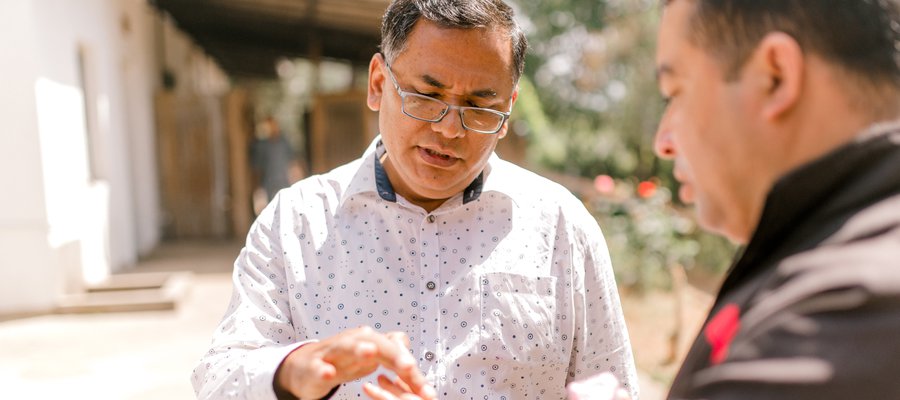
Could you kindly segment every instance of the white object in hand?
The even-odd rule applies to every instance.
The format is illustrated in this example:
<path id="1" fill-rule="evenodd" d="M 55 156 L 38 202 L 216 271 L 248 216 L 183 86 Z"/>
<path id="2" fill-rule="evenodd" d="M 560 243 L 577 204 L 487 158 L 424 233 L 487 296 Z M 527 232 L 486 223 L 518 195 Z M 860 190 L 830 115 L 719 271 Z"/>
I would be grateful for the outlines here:
<path id="1" fill-rule="evenodd" d="M 608 371 L 582 380 L 570 383 L 567 388 L 569 400 L 629 400 L 630 398 L 626 390 L 621 387 L 616 377 Z"/>

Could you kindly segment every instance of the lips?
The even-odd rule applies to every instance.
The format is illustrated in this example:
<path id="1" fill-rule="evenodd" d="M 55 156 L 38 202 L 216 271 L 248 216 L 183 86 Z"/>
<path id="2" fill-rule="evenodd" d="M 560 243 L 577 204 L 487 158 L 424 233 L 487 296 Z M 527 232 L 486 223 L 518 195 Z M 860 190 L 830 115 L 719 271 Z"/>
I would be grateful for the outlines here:
<path id="1" fill-rule="evenodd" d="M 424 149 L 428 154 L 435 157 L 439 157 L 448 160 L 454 157 L 451 157 L 453 156 L 429 149 L 425 148 L 427 149 Z"/>
<path id="2" fill-rule="evenodd" d="M 693 188 L 689 182 L 687 177 L 682 170 L 676 167 L 673 173 L 674 177 L 680 184 L 678 192 L 679 198 L 686 204 L 692 204 L 694 201 L 694 192 Z"/>
<path id="3" fill-rule="evenodd" d="M 447 150 L 430 148 L 418 147 L 418 153 L 423 161 L 431 165 L 445 168 L 454 165 L 459 159 L 455 154 Z"/>
<path id="4" fill-rule="evenodd" d="M 686 204 L 692 204 L 694 201 L 694 191 L 691 185 L 687 183 L 682 182 L 678 192 L 680 200 Z"/>

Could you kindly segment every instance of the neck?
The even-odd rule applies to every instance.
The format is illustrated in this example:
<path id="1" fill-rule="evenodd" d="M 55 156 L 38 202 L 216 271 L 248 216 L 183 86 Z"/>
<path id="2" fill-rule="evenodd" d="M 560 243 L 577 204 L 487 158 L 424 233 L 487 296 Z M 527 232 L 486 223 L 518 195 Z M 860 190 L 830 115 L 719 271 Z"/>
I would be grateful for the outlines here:
<path id="1" fill-rule="evenodd" d="M 429 213 L 441 206 L 447 200 L 446 198 L 440 199 L 429 198 L 418 194 L 409 187 L 399 175 L 398 171 L 394 167 L 386 151 L 379 160 L 384 168 L 393 189 L 396 194 L 402 197 L 411 203 L 422 208 Z"/>
<path id="2" fill-rule="evenodd" d="M 844 75 L 830 68 L 811 68 L 809 80 L 805 86 L 805 99 L 784 125 L 781 134 L 785 152 L 781 156 L 780 169 L 774 178 L 777 178 L 800 166 L 819 158 L 845 145 L 876 123 L 897 118 L 896 113 L 878 112 L 869 107 L 875 99 L 863 93 L 852 85 Z"/>

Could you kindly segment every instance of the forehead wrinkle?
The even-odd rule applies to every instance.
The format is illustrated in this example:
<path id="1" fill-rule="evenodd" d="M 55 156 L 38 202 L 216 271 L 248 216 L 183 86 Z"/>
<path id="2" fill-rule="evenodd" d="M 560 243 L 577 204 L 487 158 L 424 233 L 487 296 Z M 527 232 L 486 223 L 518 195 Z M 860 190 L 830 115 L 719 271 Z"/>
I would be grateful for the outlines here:
<path id="1" fill-rule="evenodd" d="M 434 87 L 441 89 L 445 89 L 447 87 L 444 84 L 435 78 L 427 74 L 423 74 L 425 75 L 422 75 L 422 80 L 427 84 Z"/>
<path id="2" fill-rule="evenodd" d="M 484 98 L 488 99 L 497 97 L 497 92 L 491 89 L 481 89 L 483 90 L 478 90 L 473 92 L 472 95 L 476 97 Z"/>

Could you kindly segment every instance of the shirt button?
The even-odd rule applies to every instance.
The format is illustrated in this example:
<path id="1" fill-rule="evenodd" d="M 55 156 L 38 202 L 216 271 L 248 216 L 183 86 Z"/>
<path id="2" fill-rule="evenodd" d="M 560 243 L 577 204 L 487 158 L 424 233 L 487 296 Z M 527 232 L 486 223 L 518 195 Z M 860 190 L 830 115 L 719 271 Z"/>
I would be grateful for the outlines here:
<path id="1" fill-rule="evenodd" d="M 430 223 L 434 223 L 436 221 L 436 217 L 433 215 L 429 215 L 427 218 L 428 222 Z"/>
<path id="2" fill-rule="evenodd" d="M 430 281 L 426 283 L 426 285 L 427 289 L 432 290 L 433 290 L 436 288 L 436 284 L 432 281 Z"/>
<path id="3" fill-rule="evenodd" d="M 435 358 L 435 354 L 432 352 L 429 351 L 425 353 L 425 359 L 428 361 L 433 361 Z"/>

